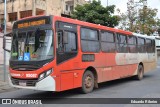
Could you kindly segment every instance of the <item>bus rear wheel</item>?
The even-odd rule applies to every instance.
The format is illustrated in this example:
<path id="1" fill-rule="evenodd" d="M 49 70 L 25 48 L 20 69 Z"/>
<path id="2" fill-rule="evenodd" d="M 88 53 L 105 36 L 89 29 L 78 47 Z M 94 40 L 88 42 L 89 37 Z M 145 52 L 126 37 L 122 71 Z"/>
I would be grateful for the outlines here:
<path id="1" fill-rule="evenodd" d="M 92 72 L 88 70 L 84 73 L 82 80 L 82 90 L 81 88 L 82 93 L 86 94 L 92 92 L 94 88 L 94 76 Z"/>
<path id="2" fill-rule="evenodd" d="M 138 71 L 136 76 L 135 77 L 136 80 L 142 80 L 144 75 L 144 69 L 142 65 L 139 65 L 138 67 Z"/>

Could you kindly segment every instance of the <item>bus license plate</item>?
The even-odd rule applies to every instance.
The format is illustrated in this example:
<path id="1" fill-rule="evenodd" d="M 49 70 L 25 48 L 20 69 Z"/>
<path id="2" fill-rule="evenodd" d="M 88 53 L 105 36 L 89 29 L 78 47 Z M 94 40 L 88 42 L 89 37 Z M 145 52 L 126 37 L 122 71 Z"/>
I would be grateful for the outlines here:
<path id="1" fill-rule="evenodd" d="M 19 85 L 22 86 L 26 86 L 26 81 L 19 81 Z"/>

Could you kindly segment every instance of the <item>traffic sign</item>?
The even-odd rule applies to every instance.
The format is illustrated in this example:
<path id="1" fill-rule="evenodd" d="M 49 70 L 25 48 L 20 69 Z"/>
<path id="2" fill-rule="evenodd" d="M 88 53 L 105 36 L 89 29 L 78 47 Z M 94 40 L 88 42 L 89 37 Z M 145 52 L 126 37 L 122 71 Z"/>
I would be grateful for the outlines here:
<path id="1" fill-rule="evenodd" d="M 24 61 L 30 61 L 30 53 L 24 53 Z"/>

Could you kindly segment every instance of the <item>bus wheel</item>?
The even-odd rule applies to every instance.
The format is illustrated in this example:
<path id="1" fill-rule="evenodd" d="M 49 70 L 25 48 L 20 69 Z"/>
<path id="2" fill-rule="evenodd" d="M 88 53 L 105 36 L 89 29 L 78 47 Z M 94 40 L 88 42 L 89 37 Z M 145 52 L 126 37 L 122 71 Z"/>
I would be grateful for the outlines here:
<path id="1" fill-rule="evenodd" d="M 82 90 L 81 88 L 82 93 L 86 94 L 92 92 L 94 87 L 94 76 L 92 72 L 88 70 L 84 73 L 82 80 Z"/>
<path id="2" fill-rule="evenodd" d="M 135 77 L 136 80 L 142 80 L 143 78 L 144 73 L 144 69 L 142 65 L 139 65 L 138 67 L 138 71 L 136 76 Z"/>

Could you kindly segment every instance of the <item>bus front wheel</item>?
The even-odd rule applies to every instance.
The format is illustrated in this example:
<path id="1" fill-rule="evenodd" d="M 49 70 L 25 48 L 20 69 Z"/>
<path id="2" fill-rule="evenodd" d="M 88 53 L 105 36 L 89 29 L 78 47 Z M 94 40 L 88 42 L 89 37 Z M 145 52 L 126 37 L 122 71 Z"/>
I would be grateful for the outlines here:
<path id="1" fill-rule="evenodd" d="M 139 65 L 138 67 L 138 71 L 136 76 L 135 77 L 136 80 L 142 80 L 144 75 L 144 69 L 142 65 Z"/>
<path id="2" fill-rule="evenodd" d="M 86 94 L 92 92 L 94 88 L 94 76 L 92 72 L 88 70 L 84 73 L 82 80 L 82 90 L 81 88 L 82 93 Z"/>

